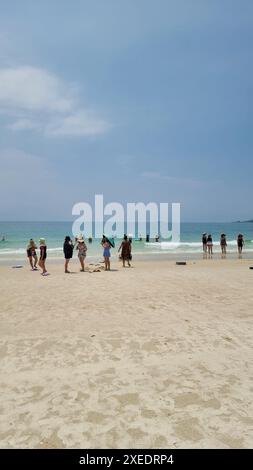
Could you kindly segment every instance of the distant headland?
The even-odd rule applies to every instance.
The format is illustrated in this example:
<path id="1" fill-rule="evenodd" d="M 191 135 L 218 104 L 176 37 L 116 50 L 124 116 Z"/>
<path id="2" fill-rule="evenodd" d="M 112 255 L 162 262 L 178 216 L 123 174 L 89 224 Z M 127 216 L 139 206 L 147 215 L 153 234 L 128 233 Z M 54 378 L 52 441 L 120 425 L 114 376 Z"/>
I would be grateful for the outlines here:
<path id="1" fill-rule="evenodd" d="M 250 220 L 242 221 L 239 220 L 233 223 L 253 223 L 253 219 Z"/>

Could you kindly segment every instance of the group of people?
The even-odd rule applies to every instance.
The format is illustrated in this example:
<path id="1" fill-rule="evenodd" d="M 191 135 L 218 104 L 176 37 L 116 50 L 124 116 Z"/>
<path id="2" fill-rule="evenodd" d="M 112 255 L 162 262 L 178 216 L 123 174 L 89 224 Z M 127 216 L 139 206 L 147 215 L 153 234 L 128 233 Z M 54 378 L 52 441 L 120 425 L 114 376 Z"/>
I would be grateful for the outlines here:
<path id="1" fill-rule="evenodd" d="M 81 265 L 80 271 L 85 272 L 85 262 L 87 251 L 87 246 L 84 237 L 80 234 L 73 242 L 70 236 L 66 236 L 63 245 L 63 251 L 65 259 L 65 273 L 70 273 L 69 268 L 69 263 L 73 256 L 74 250 L 75 248 L 78 252 L 78 257 Z M 36 251 L 38 247 L 37 246 L 33 239 L 30 239 L 27 249 L 27 255 L 32 271 L 38 271 L 37 264 L 42 270 L 42 275 L 47 277 L 48 273 L 46 269 L 47 248 L 45 238 L 40 238 L 39 243 L 39 249 L 40 251 L 39 260 Z M 119 258 L 121 259 L 124 267 L 126 267 L 126 261 L 129 267 L 131 267 L 130 262 L 132 258 L 132 240 L 128 238 L 126 234 L 125 234 L 118 251 L 120 254 Z M 110 250 L 115 247 L 114 240 L 110 239 L 103 235 L 101 242 L 103 248 L 103 252 L 105 271 L 110 271 L 110 260 L 111 254 Z"/>
<path id="2" fill-rule="evenodd" d="M 71 273 L 68 269 L 70 259 L 73 257 L 73 254 L 75 247 L 78 252 L 78 256 L 80 263 L 81 267 L 80 271 L 83 272 L 85 271 L 85 261 L 87 253 L 87 246 L 84 239 L 83 235 L 79 235 L 79 237 L 75 238 L 74 243 L 71 239 L 70 236 L 66 236 L 63 246 L 63 250 L 65 258 L 65 273 Z M 114 247 L 114 243 L 109 240 L 104 234 L 101 243 L 103 247 L 103 252 L 105 267 L 105 271 L 110 270 L 110 255 L 111 257 L 110 251 L 111 247 Z M 89 238 L 89 243 L 91 243 L 90 240 Z"/>
<path id="3" fill-rule="evenodd" d="M 47 248 L 46 243 L 44 238 L 40 238 L 39 242 L 39 246 L 40 254 L 39 261 L 36 251 L 37 247 L 36 244 L 33 239 L 30 239 L 29 243 L 27 247 L 27 256 L 29 260 L 30 265 L 33 271 L 37 271 L 38 270 L 37 265 L 42 269 L 42 275 L 47 277 L 48 273 L 45 266 L 47 255 Z"/>
<path id="4" fill-rule="evenodd" d="M 213 241 L 212 236 L 211 234 L 203 233 L 202 236 L 203 253 L 206 255 L 212 256 L 213 252 Z M 227 250 L 227 245 L 226 234 L 222 233 L 220 236 L 220 244 L 222 256 L 226 256 Z M 244 244 L 244 239 L 243 234 L 239 233 L 237 237 L 237 243 L 238 253 L 240 257 L 242 255 L 242 251 Z"/>
<path id="5" fill-rule="evenodd" d="M 75 248 L 78 252 L 78 256 L 80 263 L 80 271 L 85 272 L 85 261 L 87 253 L 87 246 L 84 237 L 80 234 L 73 242 L 69 236 L 66 235 L 63 246 L 63 251 L 65 259 L 65 273 L 70 273 L 69 268 L 69 263 L 73 256 L 74 250 Z M 39 259 L 36 251 L 38 247 L 32 238 L 30 240 L 27 247 L 27 255 L 32 271 L 38 271 L 37 265 L 41 268 L 43 277 L 49 275 L 46 268 L 47 248 L 45 238 L 40 238 L 39 243 Z M 118 250 L 120 253 L 119 257 L 125 268 L 127 263 L 128 267 L 131 267 L 130 261 L 132 260 L 132 238 L 125 234 Z M 114 240 L 110 239 L 103 235 L 101 242 L 103 248 L 103 252 L 105 271 L 109 271 L 111 267 L 110 265 L 111 249 L 115 247 Z M 213 254 L 213 240 L 211 234 L 203 233 L 202 238 L 203 252 L 205 256 L 209 255 L 210 258 Z M 227 250 L 227 245 L 226 234 L 222 233 L 220 237 L 220 244 L 222 256 L 226 256 Z M 240 233 L 237 237 L 238 254 L 241 256 L 244 243 L 244 236 Z"/>
<path id="6" fill-rule="evenodd" d="M 159 242 L 160 238 L 160 236 L 158 233 L 154 238 L 155 242 Z M 150 236 L 148 233 L 146 236 L 146 243 L 149 243 L 150 241 Z M 143 239 L 141 233 L 139 236 L 139 241 L 142 241 Z"/>

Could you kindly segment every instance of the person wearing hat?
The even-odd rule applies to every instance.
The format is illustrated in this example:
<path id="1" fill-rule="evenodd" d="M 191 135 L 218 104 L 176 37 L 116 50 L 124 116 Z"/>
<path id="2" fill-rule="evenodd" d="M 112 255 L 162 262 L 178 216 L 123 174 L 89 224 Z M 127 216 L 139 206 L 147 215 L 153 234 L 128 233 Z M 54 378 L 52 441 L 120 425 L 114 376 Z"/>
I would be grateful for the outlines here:
<path id="1" fill-rule="evenodd" d="M 44 238 L 40 238 L 39 242 L 40 248 L 40 256 L 38 264 L 41 267 L 42 271 L 42 275 L 47 277 L 48 273 L 46 269 L 45 264 L 47 256 L 47 249 L 46 242 Z"/>
<path id="2" fill-rule="evenodd" d="M 223 233 L 222 232 L 220 239 L 220 243 L 222 255 L 223 256 L 221 257 L 226 256 L 226 246 L 227 248 L 226 235 Z"/>
<path id="3" fill-rule="evenodd" d="M 207 252 L 207 233 L 203 233 L 202 235 L 202 239 L 203 253 L 206 254 Z"/>
<path id="4" fill-rule="evenodd" d="M 82 235 L 78 235 L 80 236 L 77 239 L 77 245 L 76 249 L 78 250 L 78 256 L 81 266 L 81 267 L 80 271 L 83 272 L 85 271 L 85 261 L 87 249 L 84 239 Z"/>

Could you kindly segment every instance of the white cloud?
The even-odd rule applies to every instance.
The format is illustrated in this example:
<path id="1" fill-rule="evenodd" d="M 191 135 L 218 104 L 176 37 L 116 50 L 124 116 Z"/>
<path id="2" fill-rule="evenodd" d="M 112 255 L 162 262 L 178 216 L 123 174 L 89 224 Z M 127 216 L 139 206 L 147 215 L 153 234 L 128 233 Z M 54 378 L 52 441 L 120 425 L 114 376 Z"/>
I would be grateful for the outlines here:
<path id="1" fill-rule="evenodd" d="M 94 136 L 98 134 L 102 134 L 106 132 L 111 126 L 105 121 L 97 118 L 84 111 L 78 111 L 75 113 L 67 116 L 63 118 L 53 121 L 47 126 L 46 131 L 48 135 L 57 136 Z"/>
<path id="2" fill-rule="evenodd" d="M 7 127 L 13 130 L 22 130 L 39 129 L 40 127 L 40 125 L 36 122 L 31 121 L 31 120 L 26 118 L 22 119 L 19 119 Z"/>
<path id="3" fill-rule="evenodd" d="M 28 110 L 47 111 L 56 111 L 60 112 L 69 111 L 73 105 L 73 101 L 67 89 L 59 79 L 45 70 L 28 66 L 22 66 L 24 67 L 1 69 L 0 72 L 0 102 L 11 107 Z"/>
<path id="4" fill-rule="evenodd" d="M 48 136 L 93 136 L 102 134 L 108 130 L 111 126 L 106 121 L 94 115 L 94 113 L 80 107 L 76 90 L 76 87 L 65 84 L 61 79 L 45 70 L 29 66 L 23 66 L 21 67 L 0 69 L 0 106 L 6 110 L 5 114 L 13 120 L 6 126 L 14 131 L 38 129 Z"/>

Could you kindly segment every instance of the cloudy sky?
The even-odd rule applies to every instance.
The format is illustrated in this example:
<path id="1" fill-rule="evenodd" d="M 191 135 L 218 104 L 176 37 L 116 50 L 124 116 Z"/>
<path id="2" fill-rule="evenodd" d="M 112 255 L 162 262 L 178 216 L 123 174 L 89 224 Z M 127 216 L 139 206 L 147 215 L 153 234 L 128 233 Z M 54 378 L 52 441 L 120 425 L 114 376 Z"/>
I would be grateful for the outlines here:
<path id="1" fill-rule="evenodd" d="M 253 170 L 252 95 L 253 73 L 252 59 L 253 39 L 253 0 L 59 0 L 0 0 L 0 220 L 70 220 L 73 203 L 81 201 L 94 202 L 94 194 L 104 194 L 105 202 L 117 201 L 122 203 L 138 201 L 180 202 L 182 206 L 182 218 L 186 221 L 228 221 L 253 217 Z"/>

